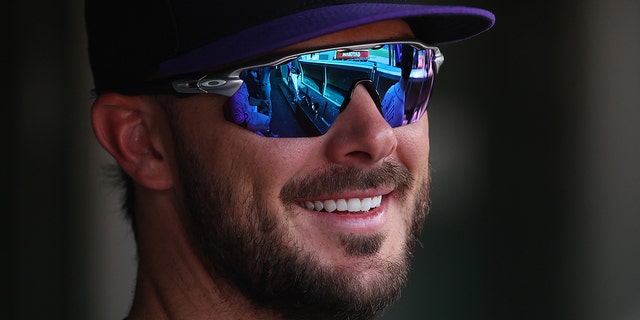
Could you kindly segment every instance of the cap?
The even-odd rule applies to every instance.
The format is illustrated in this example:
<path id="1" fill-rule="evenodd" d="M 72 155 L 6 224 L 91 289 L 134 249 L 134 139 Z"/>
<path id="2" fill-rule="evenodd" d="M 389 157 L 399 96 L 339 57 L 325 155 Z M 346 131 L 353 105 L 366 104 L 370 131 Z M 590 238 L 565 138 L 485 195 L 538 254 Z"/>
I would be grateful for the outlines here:
<path id="1" fill-rule="evenodd" d="M 260 56 L 277 49 L 329 33 L 374 22 L 400 18 L 406 20 L 412 28 L 417 38 L 428 44 L 436 45 L 459 41 L 481 34 L 493 26 L 495 18 L 491 12 L 472 7 L 427 5 L 417 1 L 359 1 L 331 0 L 225 1 L 223 5 L 218 1 L 202 0 L 85 0 L 85 17 L 89 57 L 96 90 L 126 91 L 154 77 L 167 77 L 207 70 Z"/>

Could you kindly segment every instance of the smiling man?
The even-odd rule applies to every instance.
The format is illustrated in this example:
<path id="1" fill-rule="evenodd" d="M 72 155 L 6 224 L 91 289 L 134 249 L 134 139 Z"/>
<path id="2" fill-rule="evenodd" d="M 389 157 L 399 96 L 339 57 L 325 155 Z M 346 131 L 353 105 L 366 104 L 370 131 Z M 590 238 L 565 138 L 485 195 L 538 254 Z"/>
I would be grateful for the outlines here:
<path id="1" fill-rule="evenodd" d="M 139 261 L 136 291 L 128 319 L 373 319 L 396 300 L 407 280 L 413 248 L 429 208 L 429 142 L 427 108 L 434 78 L 444 58 L 435 45 L 466 39 L 490 29 L 494 15 L 481 9 L 387 2 L 341 1 L 281 1 L 265 3 L 229 3 L 223 9 L 212 1 L 90 1 L 85 4 L 90 57 L 96 89 L 91 119 L 97 139 L 115 159 L 126 186 L 125 207 L 136 235 Z M 257 108 L 251 105 L 243 79 L 253 68 L 271 66 L 271 110 L 268 129 L 253 129 L 249 121 Z M 396 83 L 402 84 L 403 97 L 393 111 L 383 110 L 380 97 Z M 292 61 L 297 67 L 297 86 L 289 85 Z M 384 115 L 394 114 L 393 122 Z"/>

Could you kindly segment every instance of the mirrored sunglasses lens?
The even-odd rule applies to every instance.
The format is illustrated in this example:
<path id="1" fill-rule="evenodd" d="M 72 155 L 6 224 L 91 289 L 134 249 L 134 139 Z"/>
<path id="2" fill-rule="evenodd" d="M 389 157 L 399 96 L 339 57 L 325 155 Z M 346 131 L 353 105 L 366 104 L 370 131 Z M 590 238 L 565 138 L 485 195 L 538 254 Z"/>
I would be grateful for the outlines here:
<path id="1" fill-rule="evenodd" d="M 369 92 L 379 92 L 381 97 L 372 97 L 382 102 L 380 113 L 392 127 L 402 126 L 419 120 L 425 112 L 433 83 L 432 50 L 419 50 L 407 44 L 385 44 L 375 49 L 346 51 L 340 50 L 331 50 L 302 55 L 293 60 L 274 66 L 261 67 L 244 70 L 240 76 L 244 82 L 241 88 L 226 102 L 224 107 L 225 117 L 230 121 L 261 135 L 273 137 L 303 137 L 318 136 L 327 132 L 349 100 L 354 84 L 361 80 L 369 80 L 375 89 Z"/>

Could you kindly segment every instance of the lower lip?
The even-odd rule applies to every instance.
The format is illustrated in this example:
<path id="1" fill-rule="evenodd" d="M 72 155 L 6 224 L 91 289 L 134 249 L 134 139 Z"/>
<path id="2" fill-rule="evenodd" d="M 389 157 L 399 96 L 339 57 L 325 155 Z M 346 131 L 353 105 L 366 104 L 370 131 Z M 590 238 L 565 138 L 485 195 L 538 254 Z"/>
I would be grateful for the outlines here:
<path id="1" fill-rule="evenodd" d="M 385 224 L 386 218 L 386 197 L 383 197 L 382 204 L 378 207 L 363 213 L 351 213 L 347 212 L 343 213 L 331 213 L 324 211 L 317 211 L 305 209 L 308 212 L 314 217 L 321 220 L 321 222 L 335 229 L 339 229 L 346 232 L 357 233 L 370 233 L 380 231 Z"/>

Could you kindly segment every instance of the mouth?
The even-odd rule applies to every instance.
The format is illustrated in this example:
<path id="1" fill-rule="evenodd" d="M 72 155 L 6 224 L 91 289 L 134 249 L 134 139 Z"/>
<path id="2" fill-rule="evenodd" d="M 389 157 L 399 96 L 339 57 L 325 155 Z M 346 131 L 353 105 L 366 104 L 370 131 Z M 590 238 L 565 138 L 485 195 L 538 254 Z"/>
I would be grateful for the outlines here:
<path id="1" fill-rule="evenodd" d="M 348 213 L 352 214 L 357 213 L 364 213 L 376 208 L 380 207 L 382 200 L 382 195 L 360 198 L 345 198 L 321 200 L 317 200 L 311 201 L 311 200 L 300 202 L 299 205 L 309 210 L 339 214 L 342 213 Z"/>

